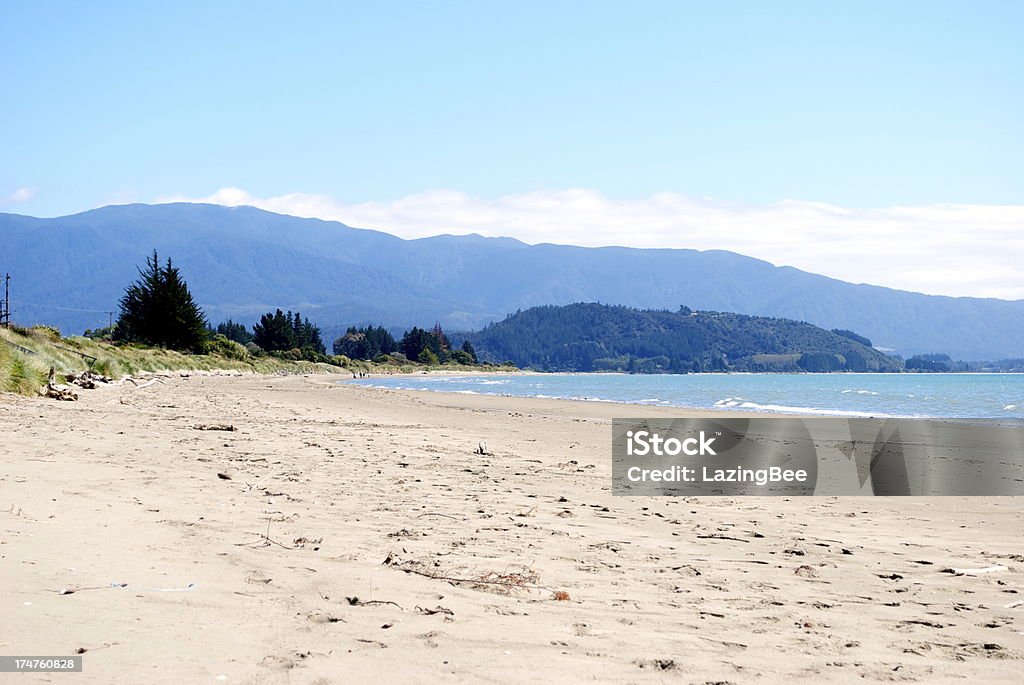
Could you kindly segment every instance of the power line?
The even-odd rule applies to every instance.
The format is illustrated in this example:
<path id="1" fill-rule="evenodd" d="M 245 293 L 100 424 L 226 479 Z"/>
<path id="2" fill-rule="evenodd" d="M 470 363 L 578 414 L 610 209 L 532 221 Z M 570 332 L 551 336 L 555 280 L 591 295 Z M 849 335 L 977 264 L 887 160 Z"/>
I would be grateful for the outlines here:
<path id="1" fill-rule="evenodd" d="M 59 310 L 80 312 L 109 314 L 111 310 L 101 310 L 65 307 L 48 304 L 34 303 L 21 301 L 17 301 L 19 306 L 24 306 L 45 307 Z"/>

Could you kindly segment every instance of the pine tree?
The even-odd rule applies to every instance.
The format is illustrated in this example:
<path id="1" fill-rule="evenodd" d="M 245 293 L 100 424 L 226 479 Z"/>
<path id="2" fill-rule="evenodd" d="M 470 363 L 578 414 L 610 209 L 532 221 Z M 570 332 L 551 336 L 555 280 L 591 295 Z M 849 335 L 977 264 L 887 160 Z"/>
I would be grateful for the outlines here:
<path id="1" fill-rule="evenodd" d="M 437 345 L 432 347 L 436 354 L 440 355 L 441 353 L 450 349 L 450 345 L 447 337 L 443 331 L 439 322 L 436 322 L 430 333 L 435 338 Z"/>
<path id="2" fill-rule="evenodd" d="M 269 352 L 287 350 L 296 347 L 290 312 L 287 316 L 278 308 L 275 313 L 268 313 L 261 316 L 260 320 L 253 328 L 253 334 L 254 342 L 261 348 Z"/>
<path id="3" fill-rule="evenodd" d="M 316 355 L 324 355 L 326 351 L 319 328 L 307 318 L 303 318 L 300 312 L 283 312 L 278 308 L 274 313 L 264 314 L 253 328 L 253 341 L 260 347 L 269 352 L 289 351 L 295 349 L 300 350 L 303 358 L 316 361 Z"/>
<path id="4" fill-rule="evenodd" d="M 204 352 L 207 336 L 207 322 L 201 310 L 195 302 L 179 271 L 168 258 L 165 266 L 161 266 L 156 250 L 151 257 L 147 258 L 146 267 L 138 269 L 140 278 L 128 287 L 120 301 L 120 311 L 115 330 L 115 339 L 193 352 Z"/>
<path id="5" fill-rule="evenodd" d="M 234 322 L 231 318 L 219 324 L 213 332 L 219 334 L 223 335 L 227 338 L 243 345 L 253 341 L 252 335 L 244 324 Z"/>

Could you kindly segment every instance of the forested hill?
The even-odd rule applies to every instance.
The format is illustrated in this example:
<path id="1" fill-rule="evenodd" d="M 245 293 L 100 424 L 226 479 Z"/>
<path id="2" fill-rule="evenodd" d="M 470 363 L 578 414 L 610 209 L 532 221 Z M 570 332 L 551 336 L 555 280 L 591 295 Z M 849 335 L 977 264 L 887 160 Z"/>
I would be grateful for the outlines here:
<path id="1" fill-rule="evenodd" d="M 646 373 L 676 373 L 706 371 L 899 371 L 903 363 L 857 341 L 871 342 L 846 330 L 837 334 L 800 321 L 708 311 L 692 311 L 685 307 L 676 312 L 638 309 L 590 303 L 563 306 L 542 306 L 519 311 L 469 337 L 481 358 L 497 362 L 511 360 L 519 366 L 548 371 L 616 371 Z"/>

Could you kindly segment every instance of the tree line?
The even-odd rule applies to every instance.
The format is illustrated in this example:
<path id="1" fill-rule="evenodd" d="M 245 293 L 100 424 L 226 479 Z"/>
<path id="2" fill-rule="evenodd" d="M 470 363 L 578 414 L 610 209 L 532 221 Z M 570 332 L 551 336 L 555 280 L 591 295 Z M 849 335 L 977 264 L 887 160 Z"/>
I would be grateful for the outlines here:
<path id="1" fill-rule="evenodd" d="M 438 322 L 429 330 L 413 326 L 398 340 L 383 326 L 348 327 L 346 333 L 333 341 L 332 356 L 328 356 L 320 328 L 301 312 L 279 309 L 263 314 L 251 329 L 243 323 L 228 319 L 212 327 L 196 302 L 179 270 L 169 258 L 163 263 L 155 251 L 139 270 L 139 278 L 127 287 L 121 300 L 119 316 L 110 334 L 115 340 L 161 347 L 195 353 L 216 352 L 232 358 L 268 354 L 289 359 L 343 364 L 351 360 L 405 363 L 410 361 L 431 365 L 446 363 L 470 365 L 477 363 L 476 351 L 467 339 L 455 350 Z"/>
<path id="2" fill-rule="evenodd" d="M 143 267 L 138 268 L 139 278 L 128 286 L 119 302 L 119 314 L 110 336 L 117 341 L 136 343 L 193 353 L 219 352 L 231 357 L 268 353 L 297 360 L 329 361 L 319 328 L 299 312 L 277 310 L 263 315 L 250 332 L 246 326 L 229 319 L 215 327 L 210 326 L 204 313 L 195 301 L 180 271 L 170 258 L 162 262 L 155 250 Z"/>
<path id="3" fill-rule="evenodd" d="M 452 363 L 470 365 L 478 363 L 476 352 L 469 340 L 465 340 L 459 349 L 455 350 L 438 322 L 429 331 L 415 326 L 405 332 L 400 340 L 396 340 L 389 331 L 382 326 L 351 327 L 333 342 L 333 353 L 352 359 L 382 362 L 393 361 L 413 361 L 429 365 Z"/>

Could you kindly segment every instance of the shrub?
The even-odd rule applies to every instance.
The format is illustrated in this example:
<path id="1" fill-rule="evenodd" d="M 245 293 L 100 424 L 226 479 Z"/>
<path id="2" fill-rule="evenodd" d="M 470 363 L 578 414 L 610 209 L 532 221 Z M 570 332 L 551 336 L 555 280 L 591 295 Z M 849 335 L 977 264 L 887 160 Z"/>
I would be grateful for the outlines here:
<path id="1" fill-rule="evenodd" d="M 31 327 L 30 331 L 33 336 L 37 338 L 54 342 L 59 342 L 62 338 L 60 330 L 55 327 L 44 325 L 36 325 Z"/>
<path id="2" fill-rule="evenodd" d="M 803 353 L 796 363 L 802 369 L 809 372 L 830 372 L 842 370 L 844 365 L 835 354 L 820 352 L 813 353 Z"/>
<path id="3" fill-rule="evenodd" d="M 3 389 L 12 392 L 23 394 L 30 394 L 46 384 L 46 374 L 30 365 L 29 361 L 16 354 L 10 356 L 10 361 L 6 365 L 6 376 Z"/>
<path id="4" fill-rule="evenodd" d="M 250 355 L 246 347 L 233 340 L 228 339 L 224 334 L 217 333 L 210 342 L 208 348 L 209 353 L 218 355 L 229 359 L 241 361 L 247 361 Z"/>
<path id="5" fill-rule="evenodd" d="M 97 373 L 106 376 L 113 377 L 117 376 L 115 365 L 113 360 L 108 357 L 100 357 L 93 365 L 92 370 Z"/>
<path id="6" fill-rule="evenodd" d="M 473 357 L 467 352 L 463 350 L 456 350 L 451 352 L 450 357 L 453 362 L 463 365 L 472 365 L 474 361 Z"/>
<path id="7" fill-rule="evenodd" d="M 431 349 L 425 347 L 420 353 L 417 360 L 422 364 L 428 365 L 436 365 L 440 362 L 437 356 Z"/>
<path id="8" fill-rule="evenodd" d="M 265 356 L 265 351 L 260 346 L 253 342 L 245 343 L 245 348 L 248 353 L 253 356 Z"/>

